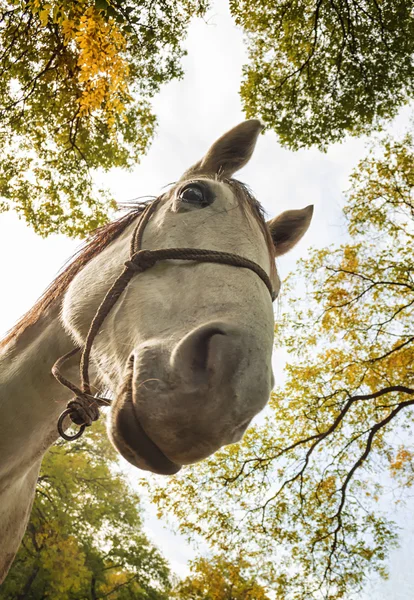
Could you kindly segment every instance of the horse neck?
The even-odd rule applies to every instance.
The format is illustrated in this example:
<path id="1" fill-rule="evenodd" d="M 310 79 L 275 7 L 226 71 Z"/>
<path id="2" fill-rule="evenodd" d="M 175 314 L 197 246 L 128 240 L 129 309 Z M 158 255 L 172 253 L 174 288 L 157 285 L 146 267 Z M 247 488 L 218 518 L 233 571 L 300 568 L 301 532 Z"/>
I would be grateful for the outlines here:
<path id="1" fill-rule="evenodd" d="M 74 346 L 70 338 L 64 331 L 59 319 L 59 306 L 47 314 L 43 315 L 39 320 L 6 346 L 0 349 L 0 584 L 5 577 L 22 540 L 30 515 L 32 503 L 34 498 L 38 473 L 43 455 L 57 437 L 56 421 L 70 396 L 70 392 L 61 386 L 51 374 L 51 367 L 60 356 L 70 351 Z M 74 360 L 65 375 L 76 380 Z"/>
<path id="2" fill-rule="evenodd" d="M 59 311 L 57 306 L 4 348 L 0 349 L 0 482 L 0 494 L 4 485 L 23 476 L 40 460 L 47 449 L 57 439 L 56 420 L 71 394 L 55 380 L 51 373 L 51 367 L 58 358 L 73 348 L 73 343 L 64 330 L 59 320 Z"/>

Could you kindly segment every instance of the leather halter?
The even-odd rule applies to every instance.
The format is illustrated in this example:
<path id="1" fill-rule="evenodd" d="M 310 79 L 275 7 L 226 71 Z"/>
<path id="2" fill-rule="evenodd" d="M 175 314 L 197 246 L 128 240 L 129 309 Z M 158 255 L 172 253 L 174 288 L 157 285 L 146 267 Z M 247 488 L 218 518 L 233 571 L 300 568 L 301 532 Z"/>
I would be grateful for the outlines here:
<path id="1" fill-rule="evenodd" d="M 80 366 L 81 389 L 67 379 L 60 373 L 60 369 L 64 362 L 81 350 L 79 346 L 57 360 L 52 369 L 52 373 L 57 380 L 75 394 L 74 398 L 68 402 L 67 407 L 60 415 L 57 426 L 59 435 L 66 440 L 74 440 L 81 436 L 86 426 L 90 425 L 99 418 L 99 406 L 110 405 L 112 400 L 92 395 L 89 378 L 89 366 L 92 344 L 105 319 L 132 278 L 136 275 L 154 266 L 157 262 L 167 260 L 184 260 L 197 262 L 225 264 L 249 269 L 258 275 L 267 287 L 273 302 L 276 296 L 269 275 L 255 262 L 235 254 L 224 252 L 203 249 L 183 248 L 171 248 L 151 250 L 141 249 L 144 230 L 151 216 L 159 203 L 158 199 L 147 205 L 140 218 L 132 234 L 130 249 L 130 259 L 124 264 L 124 269 L 115 281 L 105 296 L 92 321 L 82 351 Z M 65 434 L 63 424 L 66 416 L 70 416 L 71 421 L 81 427 L 74 435 Z"/>

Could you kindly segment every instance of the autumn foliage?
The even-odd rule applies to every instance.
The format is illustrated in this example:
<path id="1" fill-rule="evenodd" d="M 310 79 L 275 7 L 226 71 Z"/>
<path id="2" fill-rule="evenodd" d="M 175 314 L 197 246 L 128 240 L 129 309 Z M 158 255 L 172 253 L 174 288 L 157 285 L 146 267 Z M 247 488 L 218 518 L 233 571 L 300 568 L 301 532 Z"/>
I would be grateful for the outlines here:
<path id="1" fill-rule="evenodd" d="M 0 147 L 2 158 L 0 166 L 0 211 L 13 209 L 42 236 L 55 232 L 81 236 L 106 221 L 115 203 L 113 198 L 95 183 L 97 171 L 116 167 L 131 168 L 147 150 L 154 133 L 156 118 L 152 111 L 151 100 L 163 83 L 182 76 L 180 61 L 185 53 L 182 46 L 191 16 L 204 14 L 205 2 L 186 0 L 174 3 L 158 2 L 122 2 L 115 0 L 81 0 L 74 2 L 67 0 L 1 0 L 0 5 Z"/>
<path id="2" fill-rule="evenodd" d="M 112 195 L 97 184 L 97 174 L 112 168 L 132 168 L 147 151 L 156 128 L 156 117 L 150 103 L 163 84 L 183 76 L 181 58 L 186 54 L 183 46 L 191 18 L 205 16 L 210 0 L 149 1 L 89 0 L 0 0 L 0 147 L 2 158 L 0 169 L 0 211 L 14 210 L 42 236 L 57 232 L 80 237 L 107 220 L 116 203 Z M 274 130 L 283 144 L 293 149 L 315 145 L 323 149 L 348 135 L 370 133 L 397 114 L 399 108 L 413 99 L 414 18 L 409 0 L 398 0 L 349 2 L 257 0 L 229 0 L 229 8 L 235 23 L 244 33 L 248 58 L 244 66 L 240 92 L 246 116 L 262 119 L 267 128 Z"/>
<path id="3" fill-rule="evenodd" d="M 50 449 L 43 462 L 30 522 L 21 547 L 10 571 L 0 590 L 0 600 L 55 598 L 61 600 L 97 600 L 109 597 L 115 600 L 168 600 L 170 587 L 169 570 L 166 562 L 144 533 L 139 497 L 128 484 L 117 463 L 118 455 L 109 443 L 103 423 L 97 423 L 88 436 L 72 444 L 59 443 Z"/>
<path id="4" fill-rule="evenodd" d="M 255 579 L 249 571 L 251 565 L 239 555 L 233 562 L 222 555 L 218 555 L 210 559 L 200 558 L 191 562 L 191 575 L 177 584 L 172 593 L 171 599 L 182 600 L 270 600 L 262 586 Z"/>

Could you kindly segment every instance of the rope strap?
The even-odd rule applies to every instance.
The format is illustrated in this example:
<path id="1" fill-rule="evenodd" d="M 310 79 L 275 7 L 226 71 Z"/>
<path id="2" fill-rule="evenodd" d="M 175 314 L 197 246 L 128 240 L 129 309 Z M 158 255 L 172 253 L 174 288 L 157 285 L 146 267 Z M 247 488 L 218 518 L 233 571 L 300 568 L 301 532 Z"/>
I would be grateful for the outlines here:
<path id="1" fill-rule="evenodd" d="M 248 259 L 238 255 L 230 253 L 205 249 L 183 248 L 164 248 L 166 249 L 147 250 L 149 249 L 140 250 L 132 255 L 128 261 L 126 261 L 125 266 L 136 273 L 140 273 L 154 266 L 158 261 L 167 260 L 179 260 L 194 261 L 204 263 L 215 263 L 241 267 L 250 269 L 258 275 L 266 285 L 273 300 L 274 293 L 272 284 L 268 275 L 258 264 Z"/>
<path id="2" fill-rule="evenodd" d="M 99 418 L 99 406 L 110 405 L 111 400 L 104 398 L 96 397 L 92 395 L 85 393 L 61 374 L 60 369 L 65 362 L 80 351 L 78 347 L 58 359 L 52 369 L 52 373 L 59 382 L 74 393 L 74 398 L 67 403 L 67 408 L 63 411 L 59 417 L 57 425 L 59 435 L 64 439 L 68 441 L 74 440 L 78 438 L 82 435 L 85 428 L 90 425 Z M 63 422 L 68 415 L 73 423 L 80 426 L 80 430 L 72 435 L 65 433 Z"/>

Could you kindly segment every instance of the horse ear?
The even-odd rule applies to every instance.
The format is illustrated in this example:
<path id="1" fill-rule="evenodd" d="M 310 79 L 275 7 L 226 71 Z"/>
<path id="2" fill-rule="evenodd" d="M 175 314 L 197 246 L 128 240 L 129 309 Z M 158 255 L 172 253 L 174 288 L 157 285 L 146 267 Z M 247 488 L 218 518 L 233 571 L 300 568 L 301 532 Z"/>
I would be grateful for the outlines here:
<path id="1" fill-rule="evenodd" d="M 282 213 L 267 223 L 275 246 L 276 256 L 281 256 L 293 248 L 306 232 L 310 224 L 313 213 L 313 206 L 310 205 L 305 208 L 300 210 L 289 210 Z"/>
<path id="2" fill-rule="evenodd" d="M 187 179 L 199 175 L 219 175 L 228 178 L 245 165 L 250 159 L 253 153 L 259 133 L 263 130 L 263 126 L 259 120 L 253 119 L 241 123 L 220 137 L 210 148 L 204 157 L 184 173 L 181 179 Z"/>

